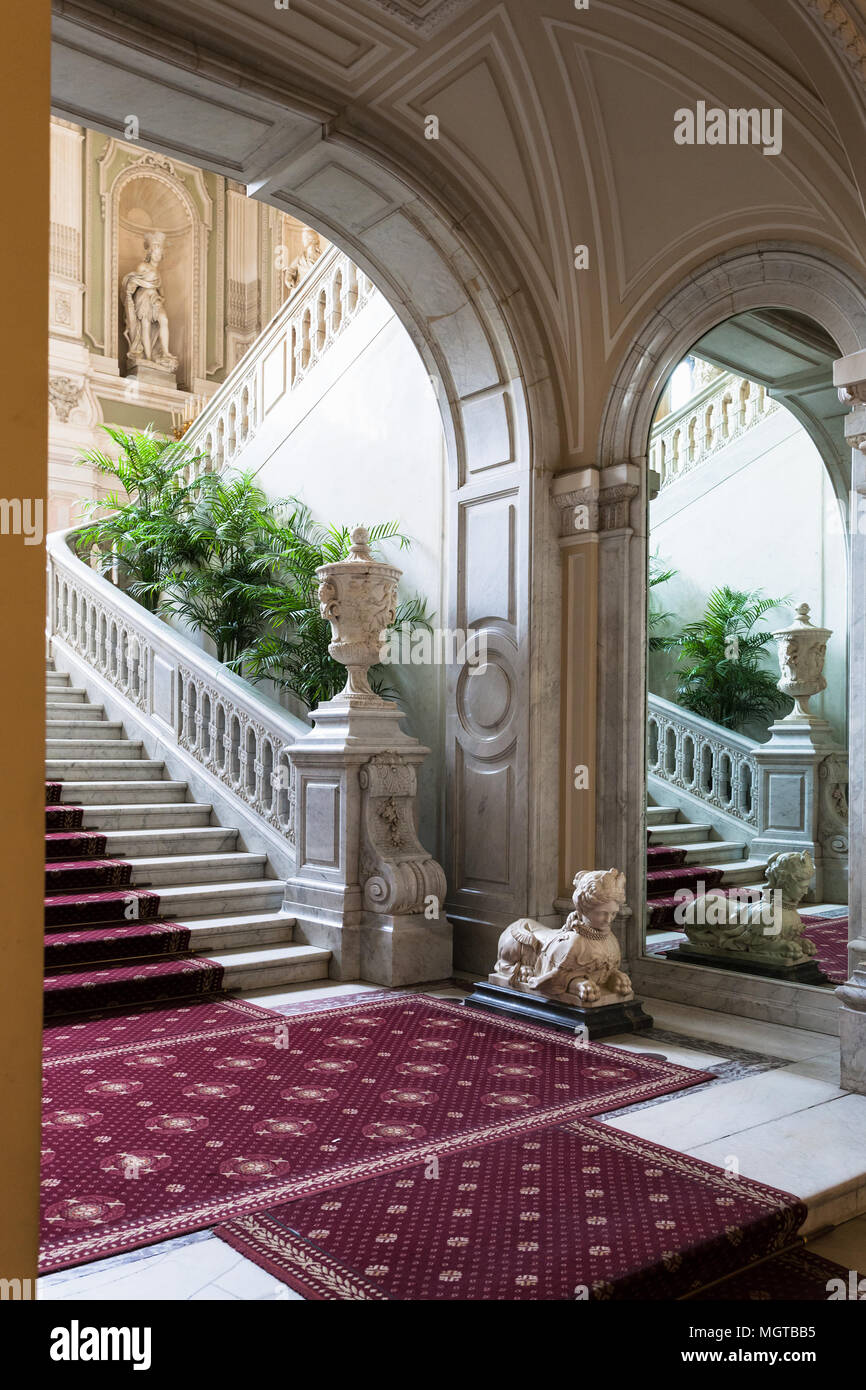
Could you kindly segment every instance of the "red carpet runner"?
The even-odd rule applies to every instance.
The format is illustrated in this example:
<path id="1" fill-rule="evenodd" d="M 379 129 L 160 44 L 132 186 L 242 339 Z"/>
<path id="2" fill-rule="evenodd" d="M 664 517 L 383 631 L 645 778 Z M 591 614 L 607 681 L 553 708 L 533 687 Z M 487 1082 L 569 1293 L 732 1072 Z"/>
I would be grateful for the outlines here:
<path id="1" fill-rule="evenodd" d="M 191 932 L 172 923 L 158 921 L 159 895 L 130 888 L 132 866 L 124 861 L 104 859 L 106 836 L 83 828 L 84 808 L 58 804 L 63 784 L 46 782 L 46 860 L 44 1013 L 49 1017 L 99 1008 L 130 1007 L 137 1004 L 220 992 L 224 970 L 210 959 L 187 955 Z"/>
<path id="2" fill-rule="evenodd" d="M 709 866 L 685 865 L 686 849 L 661 846 L 649 846 L 647 850 L 647 924 L 650 929 L 676 926 L 674 913 L 679 902 L 676 895 L 679 890 L 686 889 L 692 893 L 709 891 L 719 884 L 723 876 L 722 869 Z"/>
<path id="3" fill-rule="evenodd" d="M 42 1269 L 46 1271 L 87 1261 L 397 1170 L 470 1156 L 494 1141 L 532 1133 L 571 1118 L 588 1116 L 712 1079 L 707 1074 L 597 1044 L 577 1046 L 543 1028 L 468 1011 L 452 1001 L 407 995 L 394 996 L 287 1017 L 236 1001 L 212 1002 L 174 1011 L 55 1025 L 46 1033 Z"/>
<path id="4" fill-rule="evenodd" d="M 238 1219 L 216 1229 L 220 1238 L 308 1298 L 335 1300 L 498 1300 L 677 1299 L 790 1244 L 807 1211 L 792 1196 L 748 1179 L 731 1177 L 722 1169 L 590 1121 L 549 1128 L 463 1153 L 442 1155 L 434 1170 L 424 1164 Z"/>

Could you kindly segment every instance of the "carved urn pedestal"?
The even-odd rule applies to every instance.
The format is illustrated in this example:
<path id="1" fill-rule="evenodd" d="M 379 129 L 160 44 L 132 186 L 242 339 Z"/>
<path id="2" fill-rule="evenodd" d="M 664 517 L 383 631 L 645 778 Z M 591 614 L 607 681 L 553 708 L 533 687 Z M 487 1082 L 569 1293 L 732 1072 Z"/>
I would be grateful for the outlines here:
<path id="1" fill-rule="evenodd" d="M 397 986 L 449 978 L 452 970 L 452 927 L 444 916 L 445 880 L 443 870 L 418 841 L 416 816 L 417 768 L 430 751 L 401 729 L 402 711 L 370 690 L 365 672 L 378 658 L 386 630 L 393 620 L 399 569 L 371 558 L 366 531 L 358 527 L 348 559 L 319 568 L 321 614 L 331 622 L 334 638 L 328 649 L 350 672 L 344 691 L 312 712 L 314 728 L 293 746 L 291 755 L 296 871 L 287 884 L 286 907 L 296 918 L 295 938 L 333 951 L 331 976 Z"/>
<path id="2" fill-rule="evenodd" d="M 492 982 L 492 976 L 485 982 L 475 982 L 472 994 L 463 1002 L 474 1007 L 551 1027 L 592 1040 L 649 1029 L 653 1026 L 653 1019 L 644 1011 L 642 1003 L 634 998 L 584 1006 L 571 1005 Z"/>
<path id="3" fill-rule="evenodd" d="M 814 881 L 804 900 L 818 902 L 830 895 L 841 902 L 847 899 L 844 867 L 840 882 L 839 865 L 826 858 L 821 833 L 822 811 L 819 794 L 823 782 L 833 781 L 833 767 L 847 755 L 835 742 L 830 724 L 809 710 L 809 699 L 827 688 L 823 670 L 830 630 L 813 626 L 806 603 L 796 609 L 796 620 L 787 628 L 775 631 L 781 675 L 777 688 L 794 700 L 794 710 L 771 726 L 769 740 L 759 746 L 754 756 L 759 784 L 754 790 L 763 809 L 763 827 L 760 835 L 750 843 L 750 856 L 767 858 L 774 853 L 807 849 L 816 865 Z"/>

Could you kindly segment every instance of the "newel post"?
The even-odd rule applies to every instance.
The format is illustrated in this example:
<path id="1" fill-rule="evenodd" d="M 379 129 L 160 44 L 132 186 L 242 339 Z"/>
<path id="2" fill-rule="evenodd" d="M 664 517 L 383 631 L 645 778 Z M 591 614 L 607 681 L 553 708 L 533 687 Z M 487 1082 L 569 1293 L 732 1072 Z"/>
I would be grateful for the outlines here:
<path id="1" fill-rule="evenodd" d="M 417 840 L 417 769 L 430 751 L 402 731 L 400 708 L 371 691 L 367 678 L 368 667 L 379 660 L 386 629 L 394 620 L 399 569 L 371 557 L 367 530 L 356 528 L 347 559 L 318 568 L 320 612 L 332 625 L 331 655 L 348 669 L 344 691 L 312 712 L 314 728 L 291 747 L 297 868 L 287 887 L 286 905 L 297 920 L 296 937 L 333 951 L 332 974 L 341 979 L 359 978 L 385 985 L 403 985 L 446 978 L 451 974 L 451 926 L 443 914 L 446 885 L 443 870 Z"/>

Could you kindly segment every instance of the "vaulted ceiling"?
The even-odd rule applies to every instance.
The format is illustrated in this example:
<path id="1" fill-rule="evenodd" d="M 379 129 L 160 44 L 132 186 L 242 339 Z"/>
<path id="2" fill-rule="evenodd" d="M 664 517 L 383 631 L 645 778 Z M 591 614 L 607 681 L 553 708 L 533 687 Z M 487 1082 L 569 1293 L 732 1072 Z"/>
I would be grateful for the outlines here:
<path id="1" fill-rule="evenodd" d="M 142 142 L 243 179 L 259 197 L 292 183 L 306 150 L 321 140 L 363 147 L 475 237 L 499 271 L 503 298 L 520 286 L 528 297 L 560 392 L 565 458 L 591 461 L 611 376 L 652 308 L 699 266 L 732 246 L 779 241 L 815 246 L 865 276 L 866 100 L 866 0 L 633 0 L 610 0 L 579 9 L 569 0 L 315 0 L 218 0 L 116 0 L 110 10 L 88 0 L 57 0 L 56 14 L 55 102 L 60 115 L 119 132 L 129 112 L 139 115 Z M 681 146 L 673 142 L 674 111 L 701 101 L 724 107 L 782 108 L 785 140 L 777 158 L 752 147 Z M 589 248 L 589 269 L 575 268 L 577 245 Z M 438 118 L 438 138 L 429 138 L 429 115 Z"/>

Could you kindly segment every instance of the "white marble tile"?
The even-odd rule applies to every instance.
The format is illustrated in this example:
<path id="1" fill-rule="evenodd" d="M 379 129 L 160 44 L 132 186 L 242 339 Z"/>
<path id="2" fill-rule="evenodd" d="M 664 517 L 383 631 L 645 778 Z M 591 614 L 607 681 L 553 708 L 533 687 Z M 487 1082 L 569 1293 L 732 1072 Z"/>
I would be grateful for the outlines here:
<path id="1" fill-rule="evenodd" d="M 129 1300 L 186 1300 L 231 1270 L 241 1257 L 231 1248 L 208 1233 L 197 1233 L 198 1239 L 181 1238 L 154 1246 L 45 1277 L 38 1282 L 37 1295 L 40 1299 Z"/>
<path id="2" fill-rule="evenodd" d="M 657 1056 L 677 1065 L 700 1070 L 728 1060 L 717 1053 L 703 1049 L 699 1042 L 693 1045 L 684 1038 L 681 1043 L 671 1043 L 650 1039 L 643 1040 L 640 1035 L 624 1034 L 602 1039 L 604 1044 L 649 1056 Z"/>
<path id="3" fill-rule="evenodd" d="M 721 1166 L 733 1155 L 742 1174 L 799 1196 L 809 1204 L 809 1214 L 802 1233 L 808 1234 L 866 1213 L 866 1097 L 843 1094 L 840 1098 L 686 1149 L 696 1157 Z M 683 1149 L 682 1138 L 676 1147 Z"/>
<path id="4" fill-rule="evenodd" d="M 606 1120 L 611 1126 L 675 1149 L 692 1151 L 696 1146 L 727 1136 L 733 1136 L 770 1121 L 824 1104 L 845 1094 L 838 1087 L 782 1067 L 690 1092 L 680 1093 L 669 1100 L 622 1117 L 610 1116 Z"/>
<path id="5" fill-rule="evenodd" d="M 711 1010 L 654 998 L 643 998 L 645 1009 L 653 1018 L 656 1028 L 686 1034 L 693 1039 L 705 1042 L 719 1042 L 771 1056 L 795 1060 L 838 1052 L 838 1039 L 827 1035 L 722 1013 Z"/>

